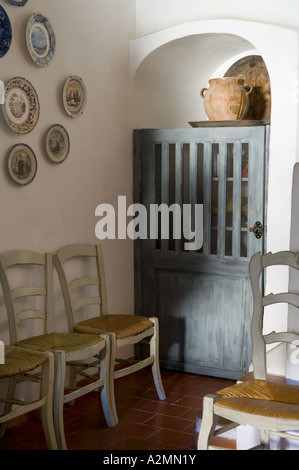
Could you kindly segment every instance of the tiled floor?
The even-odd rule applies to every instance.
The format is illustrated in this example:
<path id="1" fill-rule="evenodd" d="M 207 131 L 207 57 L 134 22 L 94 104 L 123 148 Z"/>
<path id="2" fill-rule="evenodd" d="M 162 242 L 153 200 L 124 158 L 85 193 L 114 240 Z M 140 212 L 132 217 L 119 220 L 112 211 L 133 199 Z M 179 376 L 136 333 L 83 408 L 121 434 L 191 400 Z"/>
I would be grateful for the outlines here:
<path id="1" fill-rule="evenodd" d="M 74 406 L 66 405 L 64 414 L 67 445 L 70 450 L 194 450 L 195 423 L 197 414 L 202 407 L 202 399 L 205 394 L 214 392 L 233 382 L 226 379 L 177 373 L 169 371 L 162 371 L 162 377 L 167 398 L 165 401 L 160 401 L 157 396 L 152 378 L 151 371 L 148 369 L 117 380 L 115 385 L 116 401 L 119 419 L 119 424 L 114 428 L 107 428 L 101 406 L 99 392 L 93 392 L 77 400 Z M 16 423 L 10 424 L 5 437 L 0 440 L 0 450 L 39 450 L 46 449 L 41 423 L 37 416 L 33 415 Z"/>

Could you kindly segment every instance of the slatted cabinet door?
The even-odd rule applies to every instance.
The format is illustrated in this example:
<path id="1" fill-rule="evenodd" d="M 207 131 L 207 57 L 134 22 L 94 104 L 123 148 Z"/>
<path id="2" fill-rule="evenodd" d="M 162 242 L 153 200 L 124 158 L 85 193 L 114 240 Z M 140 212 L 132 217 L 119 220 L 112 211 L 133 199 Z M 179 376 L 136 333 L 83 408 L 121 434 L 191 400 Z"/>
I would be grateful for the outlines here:
<path id="1" fill-rule="evenodd" d="M 264 250 L 265 176 L 268 126 L 206 127 L 190 129 L 135 130 L 134 182 L 135 202 L 144 205 L 147 211 L 147 236 L 135 240 L 135 296 L 136 314 L 159 317 L 160 327 L 160 357 L 162 366 L 167 368 L 224 377 L 238 378 L 247 372 L 251 357 L 250 327 L 252 310 L 251 289 L 248 276 L 249 259 L 255 252 Z M 202 243 L 194 210 L 203 206 Z M 154 219 L 151 211 L 164 204 L 164 211 L 160 217 L 156 217 L 156 230 L 152 226 Z M 191 235 L 184 228 L 184 222 L 195 236 L 192 244 L 188 246 Z M 190 220 L 185 216 L 184 207 L 190 209 Z"/>

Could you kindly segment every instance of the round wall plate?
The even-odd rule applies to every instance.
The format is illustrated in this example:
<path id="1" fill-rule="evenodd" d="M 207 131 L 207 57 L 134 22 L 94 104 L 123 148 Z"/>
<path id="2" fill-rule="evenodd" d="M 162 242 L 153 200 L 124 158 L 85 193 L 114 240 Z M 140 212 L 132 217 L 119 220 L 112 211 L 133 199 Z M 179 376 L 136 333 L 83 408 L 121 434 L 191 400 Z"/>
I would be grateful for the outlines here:
<path id="1" fill-rule="evenodd" d="M 10 47 L 12 40 L 12 30 L 10 21 L 8 16 L 6 12 L 2 6 L 0 6 L 0 58 L 2 57 L 6 54 Z"/>
<path id="2" fill-rule="evenodd" d="M 19 77 L 15 77 L 9 81 L 5 88 L 5 101 L 2 106 L 2 110 L 4 118 L 9 127 L 15 132 L 19 134 L 25 134 L 31 132 L 37 123 L 39 118 L 39 102 L 37 93 L 32 84 L 26 79 Z"/>
<path id="3" fill-rule="evenodd" d="M 83 113 L 86 105 L 86 98 L 87 100 L 86 91 L 86 87 L 81 77 L 75 76 L 70 76 L 65 83 L 63 90 L 63 101 L 64 107 L 68 115 L 72 117 L 77 117 Z"/>
<path id="4" fill-rule="evenodd" d="M 11 4 L 17 6 L 24 6 L 27 2 L 29 0 L 6 0 Z"/>
<path id="5" fill-rule="evenodd" d="M 27 24 L 26 33 L 26 39 L 27 47 L 31 57 L 36 64 L 42 66 L 47 66 L 53 58 L 54 55 L 56 42 L 55 35 L 49 20 L 47 17 L 40 13 L 34 13 L 29 20 Z"/>
<path id="6" fill-rule="evenodd" d="M 54 163 L 62 163 L 67 157 L 69 153 L 70 147 L 70 141 L 69 136 L 66 130 L 62 125 L 58 124 L 53 124 L 49 129 L 47 133 L 46 140 L 46 148 L 47 154 L 50 160 Z"/>
<path id="7" fill-rule="evenodd" d="M 34 178 L 36 174 L 37 168 L 37 162 L 36 157 L 32 149 L 26 144 L 17 144 L 12 147 L 9 153 L 8 160 L 8 170 L 11 177 L 14 182 L 20 185 L 24 186 L 30 183 Z"/>

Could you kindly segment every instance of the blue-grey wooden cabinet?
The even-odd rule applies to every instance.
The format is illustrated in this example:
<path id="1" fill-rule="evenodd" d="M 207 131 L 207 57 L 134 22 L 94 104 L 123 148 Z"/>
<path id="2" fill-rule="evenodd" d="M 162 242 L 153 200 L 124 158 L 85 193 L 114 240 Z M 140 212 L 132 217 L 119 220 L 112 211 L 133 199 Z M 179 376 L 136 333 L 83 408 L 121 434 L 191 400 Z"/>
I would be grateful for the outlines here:
<path id="1" fill-rule="evenodd" d="M 267 154 L 269 125 L 219 125 L 207 122 L 201 127 L 186 129 L 147 129 L 134 131 L 134 202 L 143 205 L 147 211 L 147 235 L 135 240 L 135 313 L 148 316 L 158 316 L 160 325 L 160 366 L 171 369 L 224 377 L 237 378 L 247 372 L 251 359 L 251 340 L 250 329 L 252 310 L 251 289 L 248 274 L 249 259 L 257 251 L 264 251 Z M 173 211 L 163 212 L 164 219 L 158 221 L 158 236 L 151 239 L 150 226 L 152 220 L 149 215 L 152 207 L 160 207 L 164 203 L 169 209 L 173 204 L 195 208 L 203 204 L 203 243 L 199 249 L 187 250 L 183 230 L 181 238 L 176 238 Z M 163 238 L 162 223 L 166 216 L 169 223 L 169 234 Z M 183 218 L 183 209 L 178 214 Z"/>

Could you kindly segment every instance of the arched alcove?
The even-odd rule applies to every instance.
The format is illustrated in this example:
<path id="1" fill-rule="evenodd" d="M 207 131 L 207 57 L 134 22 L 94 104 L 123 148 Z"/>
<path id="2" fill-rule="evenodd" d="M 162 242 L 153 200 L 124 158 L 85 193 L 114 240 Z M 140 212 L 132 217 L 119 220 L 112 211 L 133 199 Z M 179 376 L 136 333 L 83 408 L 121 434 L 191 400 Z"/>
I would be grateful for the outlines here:
<path id="1" fill-rule="evenodd" d="M 297 117 L 298 111 L 297 88 L 298 72 L 297 33 L 291 30 L 272 25 L 246 21 L 221 19 L 213 20 L 197 21 L 176 26 L 131 41 L 131 71 L 133 83 L 133 115 L 134 127 L 188 127 L 188 121 L 206 119 L 203 102 L 199 95 L 200 89 L 208 84 L 208 80 L 218 70 L 247 54 L 257 53 L 262 56 L 269 73 L 271 85 L 271 131 L 269 149 L 270 158 L 268 181 L 267 232 L 267 249 L 274 251 L 289 248 L 290 230 L 292 177 L 294 163 L 299 160 L 297 153 Z"/>
<path id="2" fill-rule="evenodd" d="M 193 35 L 171 41 L 154 50 L 143 60 L 138 68 L 134 77 L 135 105 L 135 118 L 142 127 L 188 127 L 188 121 L 206 120 L 206 118 L 200 93 L 201 88 L 207 86 L 209 80 L 214 74 L 215 70 L 225 63 L 229 63 L 233 58 L 242 56 L 253 50 L 253 45 L 246 40 L 230 34 L 207 33 L 200 35 Z"/>
<path id="3" fill-rule="evenodd" d="M 271 131 L 269 149 L 270 158 L 268 180 L 267 235 L 267 249 L 274 251 L 289 248 L 290 233 L 292 176 L 294 163 L 299 160 L 297 153 L 297 123 L 298 105 L 297 94 L 298 66 L 297 33 L 291 30 L 273 25 L 247 21 L 223 19 L 196 21 L 171 27 L 131 41 L 131 71 L 133 83 L 133 117 L 134 127 L 188 127 L 188 121 L 205 119 L 203 103 L 199 95 L 200 89 L 206 85 L 211 75 L 225 64 L 247 54 L 257 53 L 262 56 L 268 70 L 271 84 Z"/>

